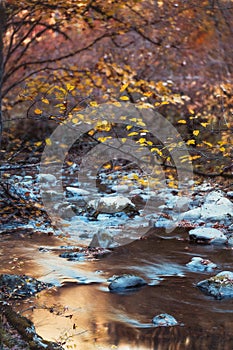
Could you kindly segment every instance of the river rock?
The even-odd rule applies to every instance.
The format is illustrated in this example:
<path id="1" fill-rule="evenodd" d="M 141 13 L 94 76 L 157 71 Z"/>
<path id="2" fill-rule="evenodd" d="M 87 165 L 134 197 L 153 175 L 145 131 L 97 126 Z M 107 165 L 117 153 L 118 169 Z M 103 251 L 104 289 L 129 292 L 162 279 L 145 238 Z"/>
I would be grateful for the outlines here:
<path id="1" fill-rule="evenodd" d="M 196 228 L 189 231 L 189 235 L 190 241 L 193 241 L 197 243 L 214 244 L 223 244 L 227 242 L 227 237 L 219 230 L 214 228 L 210 228 L 203 227 L 199 228 Z"/>
<path id="2" fill-rule="evenodd" d="M 70 194 L 74 197 L 86 196 L 90 195 L 90 192 L 86 190 L 75 187 L 66 187 L 66 189 L 68 193 L 69 194 Z"/>
<path id="3" fill-rule="evenodd" d="M 157 327 L 167 327 L 179 325 L 179 324 L 176 319 L 172 316 L 166 313 L 163 313 L 156 316 L 152 319 L 152 323 Z"/>
<path id="4" fill-rule="evenodd" d="M 204 203 L 201 208 L 201 219 L 214 221 L 229 220 L 233 218 L 233 204 L 229 199 L 225 198 L 222 192 L 218 191 L 212 191 L 207 195 Z"/>
<path id="5" fill-rule="evenodd" d="M 0 300 L 3 299 L 19 299 L 29 297 L 39 292 L 44 289 L 53 286 L 50 284 L 44 283 L 33 278 L 25 275 L 19 275 L 4 274 L 0 275 Z"/>
<path id="6" fill-rule="evenodd" d="M 112 188 L 113 191 L 119 193 L 125 193 L 129 192 L 129 186 L 127 185 L 113 185 Z"/>
<path id="7" fill-rule="evenodd" d="M 196 208 L 192 209 L 184 213 L 181 217 L 181 219 L 195 221 L 193 220 L 198 220 L 201 216 L 201 208 Z"/>
<path id="8" fill-rule="evenodd" d="M 88 204 L 88 208 L 93 208 L 96 212 L 112 214 L 118 212 L 127 212 L 125 213 L 134 212 L 135 210 L 135 206 L 131 201 L 131 200 L 126 197 L 120 195 L 118 196 L 102 197 L 98 199 L 94 200 L 91 200 Z"/>
<path id="9" fill-rule="evenodd" d="M 227 194 L 228 197 L 233 198 L 233 191 L 228 191 Z"/>
<path id="10" fill-rule="evenodd" d="M 229 271 L 222 271 L 216 275 L 206 280 L 201 281 L 197 283 L 197 287 L 203 292 L 208 295 L 210 295 L 216 298 L 216 299 L 233 298 L 233 272 Z"/>
<path id="11" fill-rule="evenodd" d="M 176 201 L 174 205 L 174 208 L 173 208 L 175 212 L 183 212 L 188 210 L 189 208 L 190 202 L 191 204 L 191 199 L 188 197 L 176 197 Z"/>
<path id="12" fill-rule="evenodd" d="M 117 245 L 114 241 L 113 237 L 110 233 L 110 232 L 99 230 L 98 231 L 98 232 L 94 234 L 92 239 L 89 245 L 90 248 L 100 247 L 105 248 L 111 248 Z"/>
<path id="13" fill-rule="evenodd" d="M 205 271 L 210 272 L 214 271 L 217 267 L 217 265 L 210 261 L 211 260 L 200 258 L 202 257 L 193 257 L 190 262 L 185 265 L 192 271 L 199 271 L 203 272 Z"/>
<path id="14" fill-rule="evenodd" d="M 229 199 L 224 197 L 224 194 L 220 191 L 213 191 L 207 194 L 201 207 L 192 209 L 186 212 L 182 215 L 180 219 L 188 220 L 192 220 L 213 221 L 222 221 L 227 223 L 232 221 L 233 215 L 233 203 Z"/>
<path id="15" fill-rule="evenodd" d="M 39 181 L 44 185 L 42 186 L 47 185 L 46 187 L 48 186 L 55 185 L 57 181 L 57 179 L 54 175 L 50 174 L 46 174 L 40 173 L 37 177 L 38 181 Z"/>
<path id="16" fill-rule="evenodd" d="M 110 279 L 111 283 L 109 285 L 109 289 L 114 292 L 121 292 L 129 290 L 136 289 L 143 286 L 147 285 L 147 282 L 142 278 L 138 276 L 130 274 L 123 274 L 125 275 L 115 277 L 112 279 Z"/>

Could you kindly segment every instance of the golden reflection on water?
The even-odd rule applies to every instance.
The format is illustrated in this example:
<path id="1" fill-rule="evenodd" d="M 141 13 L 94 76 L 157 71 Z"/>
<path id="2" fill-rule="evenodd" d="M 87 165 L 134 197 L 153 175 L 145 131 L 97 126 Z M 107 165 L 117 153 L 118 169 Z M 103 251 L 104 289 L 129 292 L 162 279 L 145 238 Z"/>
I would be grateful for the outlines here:
<path id="1" fill-rule="evenodd" d="M 187 243 L 181 240 L 164 240 L 152 242 L 145 240 L 134 243 L 99 261 L 72 262 L 59 258 L 57 253 L 53 251 L 42 253 L 37 249 L 41 246 L 47 246 L 56 247 L 65 243 L 61 240 L 43 235 L 37 235 L 32 240 L 29 236 L 21 237 L 0 237 L 1 241 L 0 264 L 2 273 L 23 273 L 44 280 L 54 278 L 65 284 L 61 287 L 56 287 L 40 293 L 36 297 L 26 301 L 21 301 L 15 307 L 34 322 L 37 333 L 46 339 L 63 343 L 64 349 L 94 350 L 98 349 L 107 350 L 113 349 L 124 350 L 207 350 L 211 349 L 220 350 L 233 350 L 232 330 L 233 326 L 232 310 L 233 306 L 233 300 L 217 301 L 204 295 L 194 287 L 194 283 L 205 276 L 186 272 L 184 277 L 175 275 L 167 277 L 158 285 L 143 288 L 135 293 L 128 295 L 119 295 L 108 292 L 106 280 L 109 276 L 119 273 L 130 267 L 132 273 L 142 272 L 156 275 L 158 269 L 163 269 L 168 266 L 184 266 L 192 254 L 206 254 L 207 248 L 198 246 L 189 247 L 188 253 L 186 247 Z M 151 322 L 152 317 L 161 312 L 167 312 L 175 316 L 184 326 L 165 328 L 143 327 Z M 218 263 L 232 266 L 232 252 L 210 248 L 207 256 Z M 84 275 L 88 279 L 82 283 L 97 282 L 87 285 L 79 285 Z M 98 275 L 97 270 L 102 270 Z"/>

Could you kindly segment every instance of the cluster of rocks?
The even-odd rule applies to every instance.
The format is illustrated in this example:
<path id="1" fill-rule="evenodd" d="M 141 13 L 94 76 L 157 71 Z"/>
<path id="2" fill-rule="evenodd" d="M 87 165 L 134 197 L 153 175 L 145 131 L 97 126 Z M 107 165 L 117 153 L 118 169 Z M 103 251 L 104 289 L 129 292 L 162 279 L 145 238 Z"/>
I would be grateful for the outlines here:
<path id="1" fill-rule="evenodd" d="M 20 299 L 30 297 L 34 295 L 44 289 L 47 288 L 51 287 L 53 285 L 46 283 L 42 282 L 32 277 L 31 277 L 24 275 L 5 274 L 1 274 L 0 277 L 0 300 L 16 299 Z"/>

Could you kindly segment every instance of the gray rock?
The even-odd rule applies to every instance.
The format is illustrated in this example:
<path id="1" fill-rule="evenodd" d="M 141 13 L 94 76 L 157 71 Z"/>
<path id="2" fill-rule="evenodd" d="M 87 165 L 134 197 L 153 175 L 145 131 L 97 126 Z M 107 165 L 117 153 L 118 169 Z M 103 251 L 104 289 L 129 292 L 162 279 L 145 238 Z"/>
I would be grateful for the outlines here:
<path id="1" fill-rule="evenodd" d="M 169 327 L 179 325 L 179 324 L 176 319 L 172 316 L 166 313 L 163 313 L 156 316 L 152 319 L 152 323 L 157 327 Z"/>
<path id="2" fill-rule="evenodd" d="M 129 192 L 129 186 L 125 185 L 113 185 L 112 188 L 112 190 L 118 193 L 125 193 Z"/>
<path id="3" fill-rule="evenodd" d="M 228 197 L 233 198 L 233 191 L 228 191 L 227 194 Z"/>
<path id="4" fill-rule="evenodd" d="M 60 216 L 62 218 L 68 220 L 72 218 L 75 214 L 73 210 L 74 206 L 68 202 L 64 202 L 60 203 L 56 203 L 54 206 L 54 208 Z"/>
<path id="5" fill-rule="evenodd" d="M 174 206 L 174 211 L 177 212 L 183 212 L 188 210 L 189 208 L 189 207 L 191 200 L 189 197 L 175 197 L 177 198 Z"/>
<path id="6" fill-rule="evenodd" d="M 200 185 L 195 187 L 195 191 L 196 189 L 198 192 L 202 191 L 200 192 L 205 192 L 209 191 L 213 189 L 212 185 L 209 183 L 203 182 L 205 183 L 203 183 Z"/>
<path id="7" fill-rule="evenodd" d="M 53 286 L 50 284 L 44 283 L 33 278 L 25 275 L 19 275 L 4 274 L 0 275 L 0 300 L 3 299 L 19 299 L 23 298 L 30 297 L 44 289 Z"/>
<path id="8" fill-rule="evenodd" d="M 227 242 L 229 246 L 233 246 L 233 236 L 232 236 L 228 238 L 228 242 Z"/>
<path id="9" fill-rule="evenodd" d="M 185 265 L 192 271 L 201 271 L 201 272 L 205 271 L 210 272 L 214 271 L 217 267 L 217 265 L 210 261 L 211 260 L 200 258 L 202 257 L 193 257 L 190 262 Z"/>
<path id="10" fill-rule="evenodd" d="M 135 206 L 131 201 L 131 200 L 126 197 L 122 196 L 118 196 L 101 197 L 101 198 L 95 200 L 91 200 L 88 204 L 88 208 L 89 207 L 99 212 L 112 214 L 118 212 L 122 212 L 122 211 L 126 212 L 133 211 L 135 210 Z"/>
<path id="11" fill-rule="evenodd" d="M 189 231 L 189 236 L 190 240 L 198 243 L 215 244 L 223 244 L 227 242 L 227 238 L 221 231 L 214 228 L 210 228 L 202 227 L 200 228 L 196 228 Z"/>
<path id="12" fill-rule="evenodd" d="M 57 181 L 57 179 L 54 175 L 50 174 L 46 174 L 40 173 L 37 177 L 38 181 L 39 181 L 44 184 L 42 185 L 47 185 L 49 186 L 54 185 Z"/>
<path id="13" fill-rule="evenodd" d="M 201 208 L 194 208 L 196 209 L 192 209 L 184 213 L 181 217 L 181 219 L 188 220 L 198 220 L 201 216 Z"/>
<path id="14" fill-rule="evenodd" d="M 67 192 L 73 196 L 75 197 L 86 196 L 90 195 L 90 192 L 83 189 L 82 189 L 75 187 L 66 187 Z"/>
<path id="15" fill-rule="evenodd" d="M 207 195 L 204 203 L 201 208 L 201 219 L 206 220 L 218 221 L 223 220 L 228 220 L 232 218 L 233 218 L 233 203 L 228 199 L 224 197 L 222 192 L 218 191 L 213 191 Z"/>
<path id="16" fill-rule="evenodd" d="M 115 278 L 111 279 L 111 283 L 109 284 L 109 288 L 111 291 L 118 292 L 122 292 L 134 289 L 147 285 L 147 282 L 142 278 L 138 276 L 129 274 L 123 274 L 125 275 L 114 277 Z"/>
<path id="17" fill-rule="evenodd" d="M 174 229 L 177 225 L 177 223 L 173 220 L 168 219 L 164 218 L 159 218 L 155 221 L 154 222 L 153 226 L 159 228 Z M 152 222 L 153 221 L 150 221 L 150 225 Z"/>
<path id="18" fill-rule="evenodd" d="M 223 192 L 219 191 L 212 191 L 204 197 L 204 201 L 200 207 L 192 209 L 186 212 L 180 216 L 180 219 L 189 220 L 193 221 L 200 219 L 204 221 L 221 221 L 225 223 L 232 221 L 233 215 L 233 203 L 229 199 L 225 198 Z"/>
<path id="19" fill-rule="evenodd" d="M 111 248 L 117 246 L 116 242 L 114 242 L 114 240 L 110 232 L 106 232 L 106 231 L 99 230 L 98 232 L 94 234 L 90 244 L 89 243 L 89 247 L 94 248 L 94 247 Z"/>
<path id="20" fill-rule="evenodd" d="M 203 292 L 208 295 L 210 295 L 216 298 L 216 299 L 233 298 L 233 272 L 229 271 L 223 271 L 209 279 L 201 281 L 197 283 L 197 287 Z"/>

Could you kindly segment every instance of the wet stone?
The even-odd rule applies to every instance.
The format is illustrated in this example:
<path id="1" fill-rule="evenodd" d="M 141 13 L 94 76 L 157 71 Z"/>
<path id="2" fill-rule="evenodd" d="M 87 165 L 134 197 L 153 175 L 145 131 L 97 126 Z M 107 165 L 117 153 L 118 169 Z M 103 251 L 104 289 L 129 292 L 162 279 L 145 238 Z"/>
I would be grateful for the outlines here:
<path id="1" fill-rule="evenodd" d="M 4 274 L 0 275 L 0 300 L 3 299 L 18 299 L 30 297 L 34 295 L 44 289 L 52 286 L 52 284 L 44 283 L 33 278 L 25 275 L 19 275 Z"/>
<path id="2" fill-rule="evenodd" d="M 233 298 L 233 272 L 229 271 L 222 271 L 216 275 L 206 280 L 201 281 L 197 283 L 197 287 L 204 293 L 211 296 L 215 297 L 217 299 Z"/>
<path id="3" fill-rule="evenodd" d="M 217 265 L 210 261 L 211 260 L 200 258 L 202 257 L 193 257 L 190 262 L 185 265 L 192 271 L 199 271 L 203 272 L 205 271 L 210 272 L 214 271 L 217 267 Z"/>
<path id="4" fill-rule="evenodd" d="M 189 231 L 189 235 L 190 241 L 193 241 L 197 243 L 216 244 L 223 244 L 227 242 L 227 238 L 221 231 L 214 228 L 208 228 L 204 227 L 202 228 L 196 228 L 192 230 Z"/>
<path id="5" fill-rule="evenodd" d="M 85 259 L 85 253 L 83 252 L 65 252 L 59 255 L 59 256 L 63 258 L 65 258 L 69 261 L 84 261 Z"/>
<path id="6" fill-rule="evenodd" d="M 179 325 L 179 324 L 176 319 L 172 316 L 166 313 L 163 313 L 156 316 L 152 319 L 152 323 L 157 327 L 169 327 Z"/>
<path id="7" fill-rule="evenodd" d="M 78 251 L 73 251 L 75 252 L 69 251 L 67 251 L 60 254 L 59 257 L 64 258 L 65 258 L 69 261 L 82 261 L 96 259 L 103 257 L 112 252 L 111 251 L 111 250 L 99 247 L 95 248 L 90 247 L 90 248 L 81 249 Z"/>
<path id="8" fill-rule="evenodd" d="M 142 278 L 138 276 L 129 274 L 124 274 L 124 275 L 111 278 L 110 280 L 111 282 L 108 287 L 109 287 L 110 291 L 117 292 L 121 292 L 134 289 L 138 289 L 140 287 L 147 285 L 147 282 Z"/>
<path id="9" fill-rule="evenodd" d="M 122 196 L 117 196 L 103 197 L 95 200 L 89 201 L 87 209 L 90 210 L 90 209 L 94 210 L 94 213 L 106 213 L 113 214 L 119 212 L 123 212 L 127 213 L 134 212 L 136 211 L 135 206 L 131 201 L 131 200 L 126 197 Z"/>

